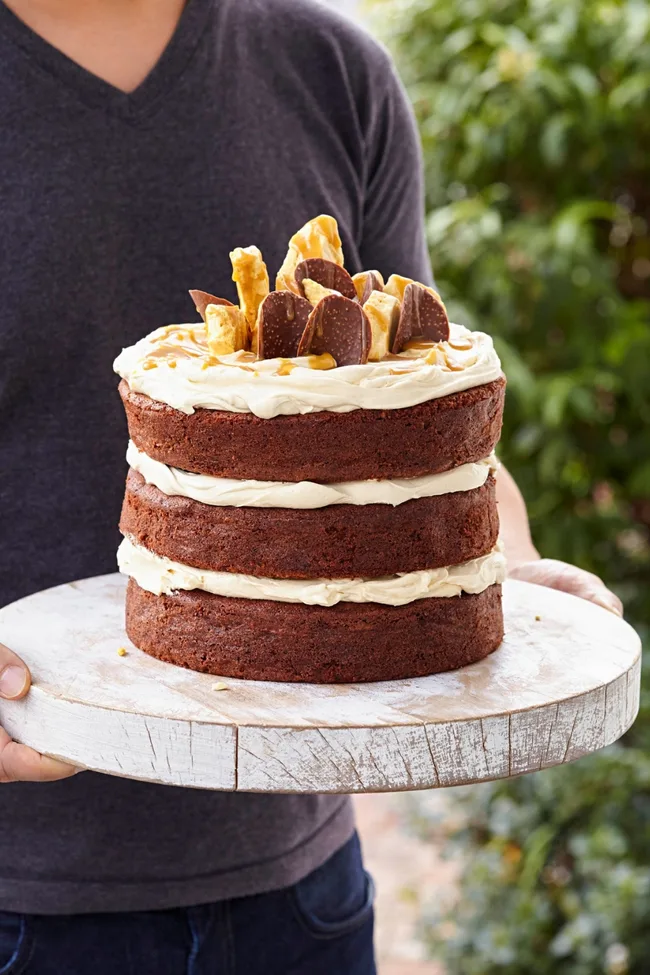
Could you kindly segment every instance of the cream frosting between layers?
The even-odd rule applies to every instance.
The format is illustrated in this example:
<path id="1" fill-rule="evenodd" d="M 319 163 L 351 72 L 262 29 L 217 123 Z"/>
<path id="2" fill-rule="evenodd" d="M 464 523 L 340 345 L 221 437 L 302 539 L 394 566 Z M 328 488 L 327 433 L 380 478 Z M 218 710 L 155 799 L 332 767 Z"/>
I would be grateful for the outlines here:
<path id="1" fill-rule="evenodd" d="M 204 504 L 218 506 L 307 509 L 317 509 L 332 505 L 345 504 L 356 505 L 385 504 L 396 506 L 411 500 L 476 489 L 482 486 L 490 473 L 495 471 L 498 463 L 495 455 L 475 463 L 469 463 L 442 473 L 415 478 L 357 481 L 323 484 L 308 481 L 296 482 L 283 482 L 230 479 L 192 473 L 168 466 L 148 456 L 131 441 L 128 447 L 126 458 L 130 467 L 141 474 L 146 482 L 153 485 L 166 495 L 185 497 Z"/>
<path id="2" fill-rule="evenodd" d="M 156 595 L 169 595 L 181 590 L 199 589 L 220 596 L 290 602 L 331 607 L 342 601 L 360 603 L 371 602 L 394 606 L 401 606 L 423 598 L 459 596 L 462 592 L 476 594 L 504 580 L 506 573 L 506 559 L 499 544 L 485 556 L 457 566 L 412 572 L 378 579 L 352 579 L 284 580 L 197 569 L 154 554 L 126 537 L 118 549 L 118 565 L 122 573 L 133 578 L 140 587 Z"/>
<path id="3" fill-rule="evenodd" d="M 427 350 L 413 349 L 378 362 L 320 370 L 309 368 L 309 357 L 286 360 L 272 359 L 252 362 L 239 352 L 211 360 L 204 344 L 204 331 L 201 325 L 169 326 L 157 330 L 121 352 L 113 367 L 132 389 L 189 415 L 199 408 L 243 413 L 249 412 L 261 418 L 325 411 L 348 412 L 358 409 L 384 410 L 405 408 L 496 380 L 502 376 L 500 361 L 489 336 L 452 323 L 449 342 L 438 343 L 434 348 L 440 352 L 432 363 L 427 360 Z M 195 337 L 195 350 L 189 355 L 183 354 L 182 345 L 172 369 L 163 355 L 152 362 L 151 355 L 159 355 L 162 344 L 167 346 L 180 327 Z"/>

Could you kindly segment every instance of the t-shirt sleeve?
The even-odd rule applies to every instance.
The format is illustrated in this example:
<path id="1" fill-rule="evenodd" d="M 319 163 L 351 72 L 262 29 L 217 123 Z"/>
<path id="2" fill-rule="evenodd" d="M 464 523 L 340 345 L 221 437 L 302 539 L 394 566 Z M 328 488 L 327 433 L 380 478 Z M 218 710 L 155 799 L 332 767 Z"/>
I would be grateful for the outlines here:
<path id="1" fill-rule="evenodd" d="M 383 63 L 383 90 L 381 94 L 372 94 L 365 137 L 366 161 L 364 214 L 360 253 L 364 268 L 380 270 L 385 276 L 395 272 L 430 284 L 433 279 L 426 242 L 424 220 L 424 186 L 421 146 L 412 107 L 390 61 L 387 57 Z"/>

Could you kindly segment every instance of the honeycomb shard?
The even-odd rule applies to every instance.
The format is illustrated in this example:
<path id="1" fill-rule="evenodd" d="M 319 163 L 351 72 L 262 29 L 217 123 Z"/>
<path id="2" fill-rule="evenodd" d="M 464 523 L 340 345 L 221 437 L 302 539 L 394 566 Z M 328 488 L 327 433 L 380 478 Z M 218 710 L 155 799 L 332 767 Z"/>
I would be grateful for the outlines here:
<path id="1" fill-rule="evenodd" d="M 255 332 L 257 319 L 260 305 L 269 292 L 269 278 L 267 268 L 259 248 L 255 246 L 250 246 L 245 248 L 239 247 L 234 249 L 230 254 L 233 271 L 232 278 L 236 285 L 238 294 L 240 307 L 248 326 L 250 347 L 254 348 L 256 344 Z"/>
<path id="2" fill-rule="evenodd" d="M 220 356 L 227 355 L 246 348 L 248 333 L 246 321 L 242 312 L 237 306 L 232 305 L 210 304 L 205 309 L 205 318 L 208 350 L 212 356 Z"/>
<path id="3" fill-rule="evenodd" d="M 288 290 L 300 295 L 300 290 L 295 278 L 296 267 L 303 261 L 314 258 L 323 258 L 343 267 L 344 261 L 341 241 L 336 220 L 329 215 L 320 215 L 306 223 L 290 240 L 287 254 L 276 278 L 276 290 Z"/>
<path id="4" fill-rule="evenodd" d="M 400 316 L 400 303 L 394 296 L 379 291 L 373 290 L 363 305 L 363 309 L 369 320 L 371 331 L 371 347 L 368 357 L 369 361 L 379 361 L 390 352 L 394 339 Z"/>
<path id="5" fill-rule="evenodd" d="M 358 299 L 363 305 L 372 291 L 384 291 L 384 278 L 378 270 L 361 271 L 352 278 L 355 287 Z"/>

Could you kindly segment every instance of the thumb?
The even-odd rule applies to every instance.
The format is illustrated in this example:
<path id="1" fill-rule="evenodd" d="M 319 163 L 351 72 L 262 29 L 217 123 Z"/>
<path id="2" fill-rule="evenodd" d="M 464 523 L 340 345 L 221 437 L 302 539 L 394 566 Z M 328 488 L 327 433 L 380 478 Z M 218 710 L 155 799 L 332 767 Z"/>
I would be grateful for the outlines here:
<path id="1" fill-rule="evenodd" d="M 26 695 L 30 687 L 31 677 L 29 670 L 21 659 L 4 645 L 0 644 L 0 698 L 11 700 L 19 699 Z"/>

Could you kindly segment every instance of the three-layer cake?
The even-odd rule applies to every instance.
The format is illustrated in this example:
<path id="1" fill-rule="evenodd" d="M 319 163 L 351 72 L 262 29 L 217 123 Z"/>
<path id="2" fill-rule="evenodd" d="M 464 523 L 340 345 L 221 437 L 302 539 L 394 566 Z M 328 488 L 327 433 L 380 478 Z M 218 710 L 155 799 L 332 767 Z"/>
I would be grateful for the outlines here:
<path id="1" fill-rule="evenodd" d="M 347 275 L 335 221 L 321 216 L 296 233 L 271 293 L 263 258 L 256 248 L 237 249 L 232 255 L 239 307 L 204 292 L 192 292 L 202 323 L 163 327 L 121 353 L 116 362 L 131 440 L 127 456 L 130 467 L 121 522 L 120 569 L 128 575 L 127 632 L 137 647 L 166 661 L 218 675 L 281 681 L 354 682 L 419 676 L 460 667 L 486 656 L 498 646 L 504 634 L 500 592 L 506 566 L 498 544 L 494 449 L 500 434 L 505 382 L 490 337 L 449 323 L 443 303 L 432 289 L 393 274 L 385 283 L 377 272 Z"/>

